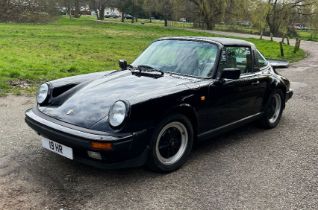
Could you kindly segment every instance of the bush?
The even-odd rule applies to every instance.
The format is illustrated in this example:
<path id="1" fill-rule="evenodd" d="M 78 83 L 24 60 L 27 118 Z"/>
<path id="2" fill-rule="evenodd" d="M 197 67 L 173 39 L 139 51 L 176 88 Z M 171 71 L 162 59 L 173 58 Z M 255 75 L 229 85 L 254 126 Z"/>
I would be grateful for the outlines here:
<path id="1" fill-rule="evenodd" d="M 54 16 L 55 13 L 50 10 L 51 16 L 48 12 L 44 11 L 46 7 L 42 7 L 36 4 L 32 5 L 33 4 L 30 5 L 20 4 L 13 1 L 0 1 L 0 22 L 17 22 L 34 23 L 39 22 L 41 22 L 39 23 L 51 21 Z"/>
<path id="2" fill-rule="evenodd" d="M 16 22 L 34 23 L 44 23 L 48 22 L 52 20 L 52 17 L 47 13 L 41 12 L 37 12 L 39 13 L 24 13 L 19 16 L 19 21 Z"/>

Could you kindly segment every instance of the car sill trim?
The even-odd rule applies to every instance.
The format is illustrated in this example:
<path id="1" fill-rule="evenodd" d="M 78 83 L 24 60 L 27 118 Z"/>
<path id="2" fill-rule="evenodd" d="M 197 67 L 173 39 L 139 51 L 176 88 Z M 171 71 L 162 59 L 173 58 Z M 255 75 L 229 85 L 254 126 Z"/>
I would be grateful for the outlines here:
<path id="1" fill-rule="evenodd" d="M 261 114 L 262 116 L 262 112 L 258 112 L 260 113 L 257 113 L 241 119 L 237 121 L 235 121 L 231 123 L 218 127 L 214 129 L 210 130 L 198 135 L 199 139 L 200 138 L 211 135 L 212 134 L 227 128 L 243 122 L 259 117 Z"/>

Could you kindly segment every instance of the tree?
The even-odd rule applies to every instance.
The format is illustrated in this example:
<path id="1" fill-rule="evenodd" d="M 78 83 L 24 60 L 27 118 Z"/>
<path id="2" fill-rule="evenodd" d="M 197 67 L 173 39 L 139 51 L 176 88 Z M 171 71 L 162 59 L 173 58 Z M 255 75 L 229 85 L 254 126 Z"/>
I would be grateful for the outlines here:
<path id="1" fill-rule="evenodd" d="M 200 17 L 199 22 L 203 22 L 205 25 L 206 29 L 211 30 L 215 29 L 214 28 L 216 23 L 222 19 L 222 14 L 223 16 L 225 8 L 227 1 L 225 0 L 190 0 L 188 1 L 193 2 L 197 9 Z"/>
<path id="2" fill-rule="evenodd" d="M 149 18 L 149 21 L 152 22 L 152 16 L 155 11 L 156 11 L 153 5 L 154 5 L 154 1 L 152 0 L 143 0 L 143 2 L 141 3 L 144 10 L 147 14 Z"/>
<path id="3" fill-rule="evenodd" d="M 122 14 L 122 17 L 121 18 L 123 23 L 125 20 L 125 15 L 128 14 L 129 11 L 131 11 L 132 4 L 132 0 L 113 0 L 113 6 L 119 9 L 119 10 Z"/>
<path id="4" fill-rule="evenodd" d="M 111 7 L 113 3 L 113 1 L 111 0 L 91 0 L 90 3 L 90 8 L 95 11 L 97 19 L 100 20 L 104 20 L 105 18 L 105 10 L 107 7 Z"/>
<path id="5" fill-rule="evenodd" d="M 315 2 L 312 6 L 310 12 L 311 10 L 312 14 L 309 19 L 309 25 L 311 29 L 311 39 L 313 39 L 317 37 L 318 31 L 318 2 Z"/>
<path id="6" fill-rule="evenodd" d="M 65 13 L 69 15 L 70 19 L 73 17 L 78 18 L 82 15 L 81 12 L 81 6 L 87 6 L 87 3 L 90 1 L 88 0 L 57 0 L 55 3 L 56 4 L 61 8 L 65 7 L 66 9 L 67 7 L 67 11 L 59 11 Z M 54 1 L 46 0 L 49 2 L 50 2 L 54 3 Z"/>
<path id="7" fill-rule="evenodd" d="M 74 0 L 74 7 L 75 5 L 74 16 L 75 18 L 79 18 L 81 16 L 80 11 L 80 0 Z"/>
<path id="8" fill-rule="evenodd" d="M 4 21 L 27 22 L 46 22 L 50 20 L 50 17 L 56 15 L 57 13 L 56 3 L 54 1 L 44 0 L 1 0 L 0 3 L 0 21 Z"/>
<path id="9" fill-rule="evenodd" d="M 161 13 L 163 15 L 164 21 L 164 26 L 167 27 L 168 25 L 168 21 L 171 17 L 173 12 L 173 5 L 174 1 L 172 0 L 161 0 L 163 1 L 158 1 L 156 7 L 157 7 L 157 11 Z"/>
<path id="10" fill-rule="evenodd" d="M 254 26 L 258 28 L 260 35 L 260 39 L 262 39 L 263 35 L 264 32 L 267 25 L 266 20 L 267 15 L 269 11 L 269 6 L 268 4 L 264 2 L 260 2 L 259 0 L 253 0 L 249 3 L 251 3 L 250 7 L 251 9 L 251 19 Z"/>
<path id="11" fill-rule="evenodd" d="M 164 22 L 165 26 L 168 26 L 168 20 L 171 19 L 173 11 L 173 4 L 175 0 L 159 0 L 161 1 L 155 0 L 141 0 L 139 1 L 139 5 L 142 8 L 149 18 L 150 20 L 150 22 L 152 22 L 151 18 L 154 13 L 157 14 L 164 19 Z M 137 0 L 133 0 L 135 1 Z"/>
<path id="12" fill-rule="evenodd" d="M 224 14 L 222 20 L 225 23 L 233 24 L 240 20 L 250 20 L 251 13 L 250 12 L 250 5 L 252 0 L 239 0 L 241 1 L 233 0 L 227 0 L 225 5 Z M 258 2 L 260 1 L 258 0 L 257 0 Z"/>
<path id="13" fill-rule="evenodd" d="M 281 35 L 283 28 L 283 32 L 290 25 L 292 25 L 295 19 L 293 18 L 297 15 L 307 15 L 302 11 L 308 7 L 312 5 L 314 1 L 312 0 L 283 0 L 285 1 L 277 0 L 267 0 L 267 3 L 269 7 L 268 13 L 266 16 L 266 20 L 269 27 L 270 31 L 273 35 L 277 36 Z"/>

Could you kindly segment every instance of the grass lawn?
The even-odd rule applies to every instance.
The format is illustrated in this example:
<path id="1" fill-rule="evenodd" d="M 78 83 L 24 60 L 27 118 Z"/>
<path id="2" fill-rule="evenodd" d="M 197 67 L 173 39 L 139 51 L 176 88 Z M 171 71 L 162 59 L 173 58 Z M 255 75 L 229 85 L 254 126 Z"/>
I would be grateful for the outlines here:
<path id="1" fill-rule="evenodd" d="M 123 24 L 114 22 L 97 22 L 91 17 L 83 17 L 76 19 L 61 18 L 54 22 L 47 24 L 28 24 L 0 23 L 0 95 L 8 93 L 13 93 L 17 94 L 24 93 L 33 92 L 39 84 L 45 81 L 68 76 L 106 70 L 117 69 L 117 63 L 119 59 L 125 59 L 131 62 L 154 40 L 160 37 L 167 36 L 211 36 L 211 34 L 200 32 L 195 32 L 179 29 L 165 28 L 157 23 L 143 25 L 139 23 L 134 24 L 128 23 Z M 278 43 L 254 39 L 246 39 L 254 43 L 267 58 L 278 59 L 282 59 L 279 55 L 279 47 Z M 300 51 L 294 54 L 292 46 L 285 46 L 285 60 L 294 61 L 302 59 L 305 55 L 304 51 Z"/>
<path id="2" fill-rule="evenodd" d="M 314 41 L 318 42 L 318 34 L 312 33 L 309 31 L 299 31 L 297 32 L 301 39 L 303 40 Z"/>
<path id="3" fill-rule="evenodd" d="M 259 35 L 259 30 L 256 29 L 251 27 L 246 26 L 234 25 L 226 25 L 218 24 L 215 26 L 215 30 L 224 31 L 234 32 L 250 34 L 254 34 Z"/>

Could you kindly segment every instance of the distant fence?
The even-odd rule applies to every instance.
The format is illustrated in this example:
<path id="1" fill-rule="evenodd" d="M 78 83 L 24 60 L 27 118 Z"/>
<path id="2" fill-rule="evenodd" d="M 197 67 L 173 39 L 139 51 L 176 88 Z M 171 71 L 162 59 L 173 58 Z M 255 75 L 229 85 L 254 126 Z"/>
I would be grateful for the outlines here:
<path id="1" fill-rule="evenodd" d="M 193 28 L 193 23 L 187 22 L 172 21 L 168 21 L 168 26 L 172 27 L 183 28 Z"/>

